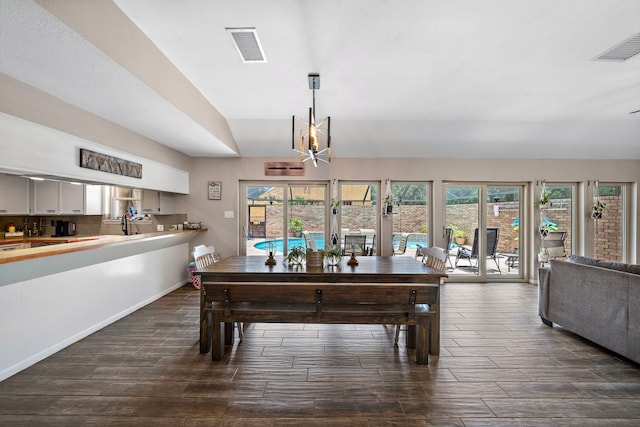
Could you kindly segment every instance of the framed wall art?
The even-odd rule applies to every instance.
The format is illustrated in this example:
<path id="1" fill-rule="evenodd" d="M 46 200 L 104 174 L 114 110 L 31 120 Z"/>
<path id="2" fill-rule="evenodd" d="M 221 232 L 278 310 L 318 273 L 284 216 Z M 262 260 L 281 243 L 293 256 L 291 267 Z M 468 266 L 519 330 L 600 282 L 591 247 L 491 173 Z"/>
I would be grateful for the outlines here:
<path id="1" fill-rule="evenodd" d="M 208 199 L 211 200 L 221 200 L 221 194 L 222 182 L 218 181 L 209 181 L 208 184 Z"/>

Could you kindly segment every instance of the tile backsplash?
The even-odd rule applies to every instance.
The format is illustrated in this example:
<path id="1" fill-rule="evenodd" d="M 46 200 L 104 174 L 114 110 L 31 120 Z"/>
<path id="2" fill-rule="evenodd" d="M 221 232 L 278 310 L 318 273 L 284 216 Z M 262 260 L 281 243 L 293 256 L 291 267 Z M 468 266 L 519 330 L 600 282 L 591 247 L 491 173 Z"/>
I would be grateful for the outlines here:
<path id="1" fill-rule="evenodd" d="M 49 237 L 55 233 L 55 229 L 51 224 L 52 220 L 73 221 L 76 225 L 76 234 L 81 236 L 96 235 L 123 235 L 122 226 L 119 222 L 105 221 L 103 215 L 78 215 L 74 216 L 70 215 L 66 216 L 61 215 L 59 216 L 0 216 L 0 237 L 3 238 L 8 225 L 12 223 L 17 227 L 24 228 L 26 224 L 32 230 L 34 221 L 38 228 L 42 222 L 42 236 Z M 159 225 L 164 225 L 164 230 L 169 231 L 172 225 L 183 224 L 187 219 L 187 214 L 174 214 L 172 215 L 153 215 L 150 221 L 144 221 L 134 220 L 129 222 L 129 230 L 130 234 L 141 234 L 145 233 L 156 232 Z M 24 237 L 28 237 L 27 232 Z"/>

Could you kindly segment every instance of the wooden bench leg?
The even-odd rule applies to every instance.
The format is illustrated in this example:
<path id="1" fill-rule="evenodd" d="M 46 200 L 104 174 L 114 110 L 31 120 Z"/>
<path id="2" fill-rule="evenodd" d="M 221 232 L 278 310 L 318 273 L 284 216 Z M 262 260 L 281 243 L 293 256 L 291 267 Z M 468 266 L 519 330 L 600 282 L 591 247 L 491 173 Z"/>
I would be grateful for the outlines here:
<path id="1" fill-rule="evenodd" d="M 434 315 L 430 316 L 432 319 L 430 323 L 430 334 L 431 332 L 429 352 L 433 355 L 439 355 L 440 349 L 440 318 L 439 305 L 432 306 L 434 310 Z"/>
<path id="2" fill-rule="evenodd" d="M 416 351 L 416 362 L 419 364 L 428 364 L 429 345 L 430 337 L 431 316 L 422 316 L 419 320 L 417 336 Z"/>
<path id="3" fill-rule="evenodd" d="M 218 361 L 222 360 L 224 353 L 225 348 L 224 337 L 224 322 L 221 322 L 219 317 L 220 316 L 213 312 L 211 325 L 212 347 L 212 361 Z"/>
<path id="4" fill-rule="evenodd" d="M 407 325 L 406 330 L 406 347 L 409 348 L 416 348 L 416 325 Z"/>
<path id="5" fill-rule="evenodd" d="M 234 345 L 235 341 L 234 324 L 234 322 L 226 322 L 224 327 L 225 339 L 225 345 Z"/>

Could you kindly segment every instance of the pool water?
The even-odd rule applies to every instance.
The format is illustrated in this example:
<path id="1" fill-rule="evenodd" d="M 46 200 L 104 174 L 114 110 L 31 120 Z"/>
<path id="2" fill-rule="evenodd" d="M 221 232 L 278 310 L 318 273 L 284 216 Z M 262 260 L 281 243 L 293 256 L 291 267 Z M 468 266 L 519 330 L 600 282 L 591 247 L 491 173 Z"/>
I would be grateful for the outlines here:
<path id="1" fill-rule="evenodd" d="M 261 250 L 268 251 L 272 251 L 276 253 L 283 253 L 283 239 L 279 238 L 277 239 L 271 239 L 260 242 L 255 244 L 254 248 Z M 288 247 L 291 248 L 296 246 L 300 246 L 306 249 L 304 238 L 288 238 Z M 324 249 L 324 240 L 315 240 L 316 245 L 317 249 Z"/>
<path id="2" fill-rule="evenodd" d="M 254 248 L 265 251 L 272 251 L 275 253 L 283 253 L 283 239 L 279 238 L 267 240 L 254 244 Z M 288 247 L 291 248 L 296 246 L 300 246 L 306 249 L 304 238 L 292 238 L 294 237 L 288 239 Z M 427 244 L 424 240 L 420 241 L 410 239 L 407 242 L 407 249 L 416 249 L 418 245 L 426 246 Z M 317 249 L 324 249 L 324 240 L 315 240 Z M 394 247 L 398 248 L 399 241 L 399 237 L 393 241 Z"/>

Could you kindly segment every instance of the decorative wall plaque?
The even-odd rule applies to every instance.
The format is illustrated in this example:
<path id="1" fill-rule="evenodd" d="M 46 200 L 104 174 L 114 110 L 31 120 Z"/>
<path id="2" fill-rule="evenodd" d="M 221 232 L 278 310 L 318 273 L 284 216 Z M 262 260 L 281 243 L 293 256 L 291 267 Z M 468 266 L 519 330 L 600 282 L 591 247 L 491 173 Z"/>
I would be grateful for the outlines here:
<path id="1" fill-rule="evenodd" d="M 221 189 L 222 183 L 219 181 L 209 181 L 208 184 L 208 199 L 211 200 L 221 200 Z"/>
<path id="2" fill-rule="evenodd" d="M 80 167 L 94 170 L 136 178 L 142 178 L 142 164 L 122 159 L 108 155 L 81 148 L 80 151 Z"/>

